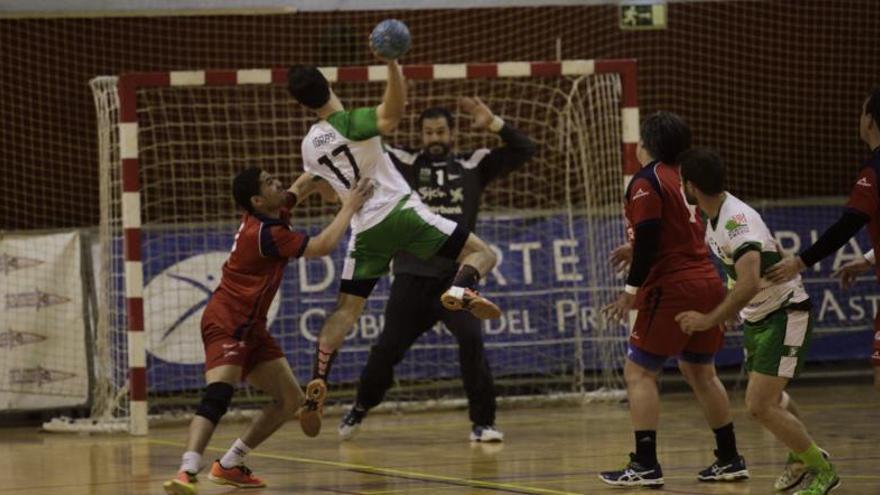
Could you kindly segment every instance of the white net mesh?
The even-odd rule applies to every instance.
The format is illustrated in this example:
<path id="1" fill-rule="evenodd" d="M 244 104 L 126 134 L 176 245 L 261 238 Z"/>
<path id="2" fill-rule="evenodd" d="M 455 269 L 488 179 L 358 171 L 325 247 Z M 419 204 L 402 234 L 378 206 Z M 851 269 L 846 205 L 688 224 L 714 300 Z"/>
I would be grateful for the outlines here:
<path id="1" fill-rule="evenodd" d="M 583 392 L 619 388 L 622 328 L 608 328 L 597 316 L 597 309 L 619 285 L 603 260 L 606 252 L 623 238 L 620 220 L 621 164 L 620 79 L 614 74 L 567 78 L 505 78 L 485 80 L 411 81 L 408 118 L 387 142 L 400 146 L 419 146 L 416 119 L 420 110 L 437 105 L 453 108 L 459 95 L 479 95 L 494 111 L 538 142 L 539 153 L 527 166 L 492 184 L 486 192 L 476 232 L 494 246 L 503 260 L 482 289 L 501 304 L 505 316 L 483 326 L 488 356 L 502 397 L 553 391 Z M 203 351 L 199 329 L 200 313 L 217 282 L 239 221 L 229 188 L 233 174 L 248 165 L 257 165 L 289 181 L 301 171 L 299 144 L 312 119 L 278 86 L 245 85 L 241 86 L 151 88 L 138 91 L 139 151 L 142 187 L 144 299 L 151 411 L 189 406 L 202 386 Z M 98 78 L 92 82 L 99 116 L 102 177 L 100 338 L 95 418 L 125 415 L 127 370 L 121 240 L 120 183 L 115 78 Z M 334 303 L 343 246 L 328 258 L 291 262 L 278 296 L 269 311 L 271 332 L 281 344 L 301 382 L 309 378 L 315 339 L 324 316 Z M 397 383 L 387 398 L 392 401 L 441 400 L 462 397 L 455 339 L 440 326 L 422 336 L 396 370 Z M 333 368 L 336 398 L 348 399 L 372 344 L 381 328 L 389 283 L 382 281 Z M 382 83 L 336 83 L 335 88 L 348 107 L 367 106 L 381 100 Z M 317 233 L 333 214 L 333 207 L 312 200 L 294 213 L 294 227 Z M 468 120 L 457 114 L 457 147 L 462 150 L 501 145 L 496 135 L 470 130 Z M 257 392 L 249 391 L 242 403 L 263 401 Z"/>

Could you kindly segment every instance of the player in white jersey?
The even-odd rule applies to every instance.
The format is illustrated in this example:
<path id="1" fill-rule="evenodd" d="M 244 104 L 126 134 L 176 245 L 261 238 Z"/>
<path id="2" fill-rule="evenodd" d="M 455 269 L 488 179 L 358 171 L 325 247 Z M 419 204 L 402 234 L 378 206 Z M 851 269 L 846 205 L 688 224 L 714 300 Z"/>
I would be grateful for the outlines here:
<path id="1" fill-rule="evenodd" d="M 403 116 L 406 97 L 405 84 L 401 68 L 395 60 L 383 60 L 387 65 L 388 80 L 382 103 L 375 107 L 346 110 L 321 72 L 313 66 L 296 65 L 288 71 L 289 91 L 297 101 L 314 112 L 320 120 L 313 125 L 301 143 L 305 172 L 298 180 L 303 181 L 318 177 L 326 180 L 340 197 L 345 198 L 353 186 L 363 179 L 372 180 L 374 187 L 373 195 L 351 221 L 352 232 L 343 268 L 337 306 L 325 321 L 319 336 L 312 379 L 306 390 L 307 402 L 300 414 L 301 427 L 308 436 L 316 436 L 320 431 L 323 402 L 326 395 L 326 384 L 332 363 L 347 334 L 362 313 L 367 298 L 380 278 L 387 274 L 392 257 L 402 250 L 424 259 L 439 256 L 459 261 L 460 267 L 451 286 L 440 298 L 446 309 L 469 311 L 480 319 L 498 318 L 501 313 L 498 307 L 475 290 L 478 280 L 495 266 L 497 257 L 488 245 L 461 225 L 431 212 L 411 189 L 383 149 L 381 135 L 394 132 Z"/>
<path id="2" fill-rule="evenodd" d="M 783 474 L 775 484 L 776 490 L 786 490 L 795 486 L 808 475 L 807 481 L 797 495 L 824 495 L 839 485 L 839 479 L 825 452 L 818 448 L 807 432 L 802 422 L 784 406 L 788 399 L 785 388 L 801 369 L 807 353 L 813 326 L 810 301 L 799 276 L 787 282 L 774 283 L 764 278 L 765 272 L 782 258 L 774 237 L 757 212 L 745 203 L 724 190 L 725 168 L 719 156 L 713 151 L 697 148 L 684 152 L 679 158 L 683 187 L 689 203 L 698 205 L 706 220 L 706 240 L 715 256 L 719 258 L 732 286 L 724 301 L 707 314 L 689 310 L 676 316 L 684 332 L 691 333 L 711 328 L 738 316 L 743 320 L 745 358 L 749 379 L 746 395 L 746 406 L 751 415 L 790 449 L 789 461 Z"/>

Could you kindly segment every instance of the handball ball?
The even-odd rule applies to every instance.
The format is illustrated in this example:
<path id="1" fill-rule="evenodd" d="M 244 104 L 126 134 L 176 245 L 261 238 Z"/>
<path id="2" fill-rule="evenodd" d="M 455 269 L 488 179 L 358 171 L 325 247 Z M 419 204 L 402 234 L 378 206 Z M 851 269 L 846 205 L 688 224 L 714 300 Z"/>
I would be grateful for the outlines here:
<path id="1" fill-rule="evenodd" d="M 396 60 L 405 54 L 409 50 L 411 39 L 409 29 L 403 22 L 395 19 L 386 19 L 378 24 L 373 30 L 370 36 L 370 42 L 371 46 L 376 53 L 383 58 L 392 60 Z"/>

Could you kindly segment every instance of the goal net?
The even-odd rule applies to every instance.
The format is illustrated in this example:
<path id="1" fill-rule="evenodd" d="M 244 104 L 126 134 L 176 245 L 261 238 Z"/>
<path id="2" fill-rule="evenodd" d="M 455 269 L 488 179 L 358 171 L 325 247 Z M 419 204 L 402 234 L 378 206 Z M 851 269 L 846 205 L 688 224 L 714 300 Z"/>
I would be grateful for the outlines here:
<path id="1" fill-rule="evenodd" d="M 203 351 L 198 322 L 212 290 L 216 287 L 239 220 L 230 190 L 233 175 L 246 166 L 257 165 L 290 183 L 301 171 L 300 141 L 313 119 L 287 95 L 284 70 L 170 72 L 95 78 L 91 83 L 98 115 L 101 185 L 99 316 L 92 423 L 124 425 L 131 416 L 131 432 L 145 433 L 147 405 L 151 413 L 181 410 L 193 405 L 203 384 Z M 610 248 L 623 241 L 621 197 L 627 159 L 630 169 L 638 119 L 632 60 L 417 66 L 405 67 L 409 85 L 407 119 L 385 143 L 418 148 L 417 114 L 431 106 L 454 108 L 458 96 L 478 95 L 503 119 L 527 133 L 540 146 L 537 156 L 523 168 L 492 184 L 484 195 L 476 232 L 493 246 L 501 261 L 481 289 L 501 305 L 503 318 L 483 323 L 487 353 L 501 398 L 566 392 L 580 398 L 598 390 L 619 389 L 625 328 L 605 325 L 597 311 L 621 286 L 605 259 Z M 328 258 L 292 261 L 268 315 L 271 332 L 282 346 L 301 384 L 310 378 L 315 338 L 336 297 L 344 243 Z M 394 403 L 456 400 L 462 397 L 456 340 L 440 324 L 419 339 L 395 371 L 395 385 L 386 399 Z M 389 280 L 383 280 L 370 298 L 363 316 L 349 335 L 332 371 L 331 402 L 349 401 L 370 347 L 382 329 Z M 376 105 L 384 90 L 385 67 L 322 68 L 347 107 Z M 336 209 L 313 198 L 294 211 L 293 227 L 317 234 Z M 456 111 L 457 150 L 500 147 L 497 135 L 472 131 L 467 117 Z M 239 405 L 267 400 L 249 389 Z"/>

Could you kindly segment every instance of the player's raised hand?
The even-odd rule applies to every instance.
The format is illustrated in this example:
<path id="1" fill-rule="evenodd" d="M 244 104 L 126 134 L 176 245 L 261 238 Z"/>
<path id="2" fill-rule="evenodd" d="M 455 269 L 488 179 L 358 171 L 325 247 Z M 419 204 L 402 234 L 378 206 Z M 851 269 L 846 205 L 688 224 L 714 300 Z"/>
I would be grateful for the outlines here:
<path id="1" fill-rule="evenodd" d="M 613 249 L 610 255 L 609 260 L 615 271 L 620 274 L 626 274 L 628 271 L 632 261 L 633 253 L 633 249 L 631 243 L 625 243 Z"/>
<path id="2" fill-rule="evenodd" d="M 493 120 L 495 116 L 491 109 L 478 97 L 461 97 L 458 101 L 459 107 L 465 112 L 471 115 L 472 119 L 471 127 L 474 129 L 486 129 Z"/>
<path id="3" fill-rule="evenodd" d="M 362 178 L 350 192 L 344 203 L 343 207 L 348 208 L 354 211 L 358 211 L 368 199 L 372 196 L 374 188 L 373 182 L 368 178 Z"/>
<path id="4" fill-rule="evenodd" d="M 852 286 L 859 275 L 868 271 L 872 268 L 871 263 L 863 257 L 862 258 L 851 261 L 843 265 L 832 273 L 832 278 L 840 278 L 840 284 L 843 289 L 847 289 Z"/>

